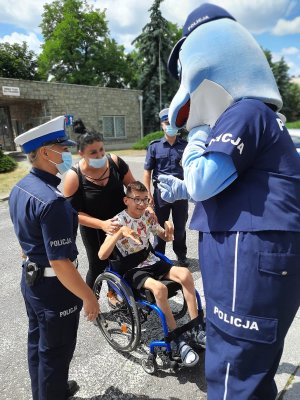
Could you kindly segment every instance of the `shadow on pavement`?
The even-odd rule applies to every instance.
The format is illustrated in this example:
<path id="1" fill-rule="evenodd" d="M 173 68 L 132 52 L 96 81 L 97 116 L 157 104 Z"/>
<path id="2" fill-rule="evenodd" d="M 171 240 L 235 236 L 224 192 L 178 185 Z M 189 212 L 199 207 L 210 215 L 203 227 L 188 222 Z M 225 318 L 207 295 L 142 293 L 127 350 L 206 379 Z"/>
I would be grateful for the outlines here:
<path id="1" fill-rule="evenodd" d="M 132 393 L 124 393 L 120 390 L 117 388 L 113 387 L 109 387 L 104 394 L 87 398 L 77 397 L 73 397 L 70 399 L 75 400 L 115 400 L 119 399 L 126 400 L 165 400 L 159 397 L 151 397 L 144 395 L 139 395 L 141 394 L 136 395 Z M 180 400 L 179 398 L 175 397 L 170 397 L 169 400 Z"/>
<path id="2" fill-rule="evenodd" d="M 203 392 L 206 392 L 207 390 L 204 367 L 205 357 L 205 351 L 201 349 L 198 353 L 199 357 L 199 362 L 196 366 L 192 367 L 180 367 L 174 371 L 167 367 L 162 360 L 161 351 L 158 352 L 158 369 L 155 375 L 156 379 L 162 379 L 171 376 L 175 377 L 180 385 L 182 385 L 188 382 L 193 383 Z M 138 365 L 142 369 L 141 360 L 141 356 L 145 356 L 149 353 L 146 349 L 141 346 L 133 352 L 129 353 L 120 353 L 124 358 L 128 359 Z M 142 399 L 148 399 L 148 397 L 132 397 L 133 400 L 137 398 Z M 94 398 L 98 400 L 98 397 Z M 100 396 L 99 399 L 103 399 Z M 128 399 L 125 396 L 124 399 Z"/>
<path id="3" fill-rule="evenodd" d="M 276 400 L 283 400 L 285 399 L 290 400 L 294 400 L 299 399 L 300 387 L 299 379 L 300 377 L 300 365 L 296 366 L 292 364 L 288 363 L 284 363 L 280 365 L 280 368 L 277 373 L 287 373 L 291 376 L 283 390 L 279 392 L 277 397 Z M 297 378 L 297 382 L 294 382 L 295 378 Z M 291 370 L 292 368 L 293 372 L 291 374 Z"/>
<path id="4" fill-rule="evenodd" d="M 199 272 L 199 262 L 198 258 L 192 258 L 188 257 L 188 260 L 190 264 L 188 268 L 192 274 L 194 272 Z M 172 263 L 176 266 L 177 264 L 177 260 L 175 259 L 171 259 Z"/>

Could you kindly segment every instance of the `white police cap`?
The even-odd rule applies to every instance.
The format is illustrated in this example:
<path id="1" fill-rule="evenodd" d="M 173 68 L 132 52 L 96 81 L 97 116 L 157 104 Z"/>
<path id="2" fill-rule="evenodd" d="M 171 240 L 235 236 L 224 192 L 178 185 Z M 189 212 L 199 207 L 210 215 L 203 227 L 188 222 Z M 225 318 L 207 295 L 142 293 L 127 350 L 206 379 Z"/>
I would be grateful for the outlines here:
<path id="1" fill-rule="evenodd" d="M 43 124 L 33 128 L 26 132 L 16 137 L 14 141 L 18 145 L 22 146 L 23 151 L 27 154 L 36 149 L 44 145 L 49 144 L 58 144 L 64 146 L 75 146 L 77 143 L 69 139 L 65 131 L 65 116 L 60 116 Z"/>
<path id="2" fill-rule="evenodd" d="M 163 122 L 168 120 L 168 114 L 169 108 L 164 108 L 166 109 L 161 110 L 159 114 L 160 121 Z"/>

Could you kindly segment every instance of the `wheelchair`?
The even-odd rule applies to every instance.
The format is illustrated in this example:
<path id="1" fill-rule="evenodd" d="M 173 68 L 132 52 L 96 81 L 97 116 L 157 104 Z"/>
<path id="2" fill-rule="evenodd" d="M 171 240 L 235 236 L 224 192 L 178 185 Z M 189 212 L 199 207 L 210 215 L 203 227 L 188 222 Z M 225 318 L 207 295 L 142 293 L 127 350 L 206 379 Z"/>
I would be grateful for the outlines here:
<path id="1" fill-rule="evenodd" d="M 142 366 L 145 372 L 149 374 L 157 374 L 158 368 L 157 357 L 159 353 L 163 354 L 165 361 L 163 366 L 175 371 L 181 366 L 181 358 L 173 352 L 170 343 L 172 340 L 190 329 L 198 323 L 203 321 L 203 313 L 200 296 L 197 290 L 195 290 L 199 314 L 197 318 L 188 322 L 169 333 L 165 315 L 155 303 L 155 299 L 151 291 L 146 289 L 136 290 L 131 288 L 124 278 L 119 274 L 110 261 L 109 265 L 103 273 L 98 276 L 94 284 L 93 290 L 100 304 L 100 308 L 101 312 L 96 320 L 97 325 L 108 343 L 117 351 L 125 353 L 130 353 L 137 349 L 141 344 L 142 330 L 142 326 L 148 319 L 150 313 L 156 313 L 160 321 L 163 338 L 150 341 L 148 355 L 143 357 L 141 361 Z M 169 301 L 175 320 L 179 320 L 187 314 L 187 305 L 183 295 L 181 285 L 176 282 L 169 280 L 161 280 L 168 287 L 168 298 L 176 301 Z M 164 255 L 157 253 L 155 254 L 172 265 L 171 261 Z M 112 294 L 118 301 L 116 305 L 111 304 L 109 299 Z"/>

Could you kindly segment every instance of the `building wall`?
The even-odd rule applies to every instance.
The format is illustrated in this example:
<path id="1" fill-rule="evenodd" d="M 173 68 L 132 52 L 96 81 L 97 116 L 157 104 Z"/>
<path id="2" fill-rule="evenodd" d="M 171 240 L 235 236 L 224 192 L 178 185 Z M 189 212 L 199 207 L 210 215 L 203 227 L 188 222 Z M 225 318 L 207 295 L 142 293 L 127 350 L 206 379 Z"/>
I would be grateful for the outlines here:
<path id="1" fill-rule="evenodd" d="M 19 134 L 50 119 L 66 114 L 73 115 L 74 119 L 81 118 L 88 129 L 99 130 L 99 119 L 104 116 L 125 116 L 125 138 L 114 138 L 105 140 L 106 148 L 128 148 L 141 137 L 142 125 L 140 113 L 140 105 L 139 98 L 142 94 L 141 91 L 125 89 L 119 89 L 77 85 L 31 81 L 14 79 L 0 78 L 0 106 L 9 111 L 11 122 L 11 131 L 12 139 Z M 20 96 L 3 95 L 3 86 L 19 88 Z M 70 128 L 69 133 L 73 135 Z"/>

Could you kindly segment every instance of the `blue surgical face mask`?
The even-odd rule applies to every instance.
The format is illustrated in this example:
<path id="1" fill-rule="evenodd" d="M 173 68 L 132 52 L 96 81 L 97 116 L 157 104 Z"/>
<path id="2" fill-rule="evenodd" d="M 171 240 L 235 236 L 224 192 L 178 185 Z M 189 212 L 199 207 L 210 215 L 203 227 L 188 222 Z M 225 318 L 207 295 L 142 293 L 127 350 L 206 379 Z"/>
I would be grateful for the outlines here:
<path id="1" fill-rule="evenodd" d="M 69 152 L 63 152 L 61 153 L 51 148 L 48 148 L 48 149 L 61 155 L 62 159 L 62 163 L 56 163 L 51 160 L 47 160 L 50 162 L 56 165 L 56 167 L 59 173 L 62 175 L 69 170 L 72 166 L 72 154 Z"/>
<path id="2" fill-rule="evenodd" d="M 173 137 L 177 135 L 178 129 L 174 128 L 169 125 L 167 125 L 165 129 L 165 132 L 168 136 Z"/>
<path id="3" fill-rule="evenodd" d="M 107 157 L 105 154 L 103 157 L 99 159 L 89 158 L 88 161 L 90 167 L 95 168 L 103 168 L 107 161 Z"/>

